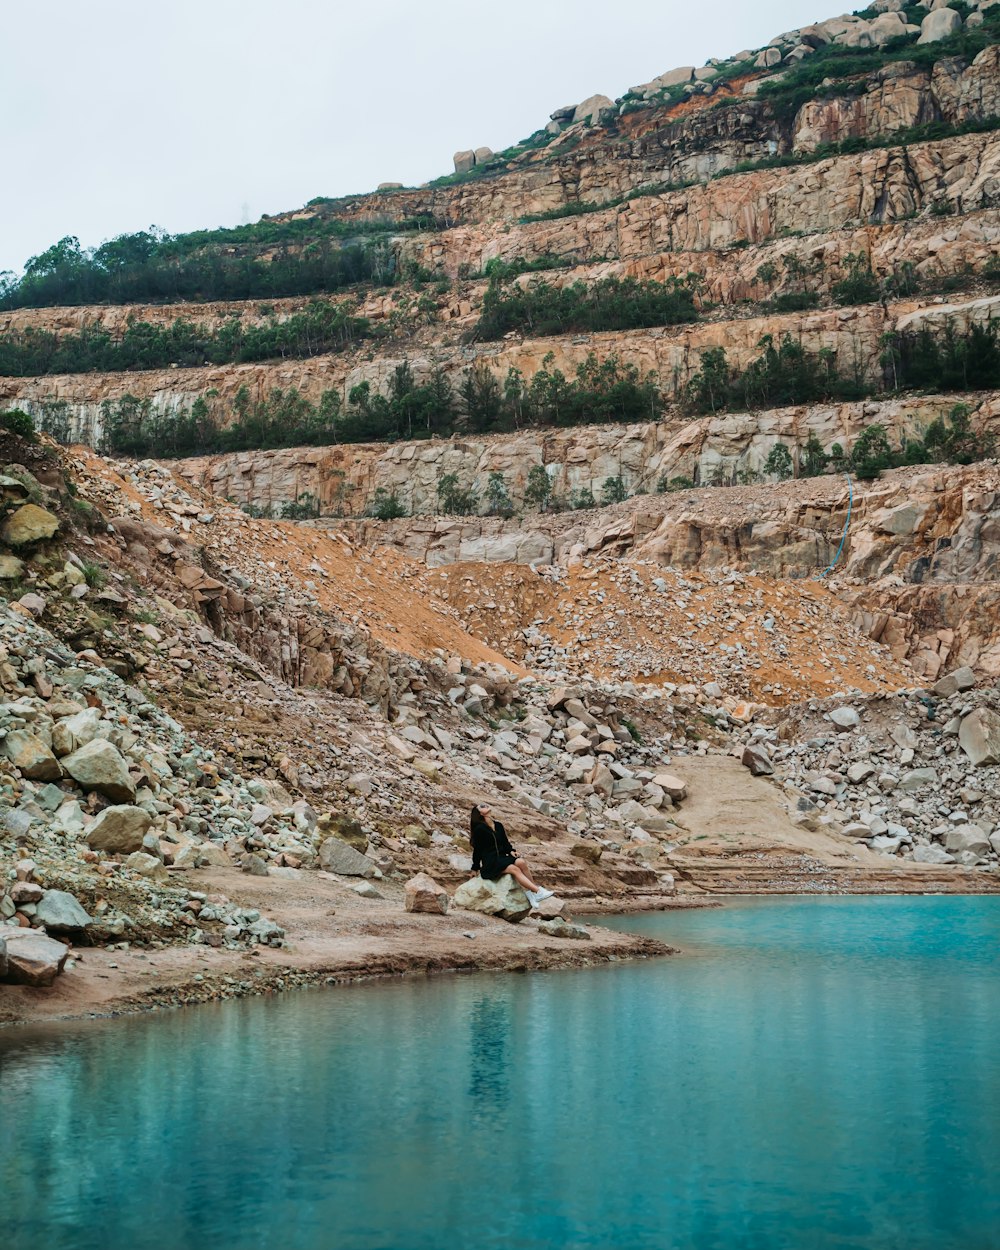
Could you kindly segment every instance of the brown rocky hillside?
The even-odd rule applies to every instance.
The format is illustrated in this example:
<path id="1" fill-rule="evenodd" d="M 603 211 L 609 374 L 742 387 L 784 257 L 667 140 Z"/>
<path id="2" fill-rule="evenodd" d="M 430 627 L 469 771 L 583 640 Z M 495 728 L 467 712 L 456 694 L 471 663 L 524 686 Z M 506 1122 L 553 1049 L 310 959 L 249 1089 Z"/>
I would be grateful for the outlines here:
<path id="1" fill-rule="evenodd" d="M 504 153 L 458 152 L 455 173 L 426 186 L 311 203 L 203 254 L 278 265 L 320 246 L 374 248 L 376 277 L 338 290 L 252 299 L 3 307 L 0 358 L 80 340 L 76 361 L 130 359 L 130 367 L 0 376 L 0 408 L 27 411 L 40 433 L 0 432 L 0 980 L 51 982 L 66 953 L 27 940 L 111 948 L 126 969 L 100 1001 L 171 1001 L 171 995 L 222 993 L 364 970 L 567 963 L 568 913 L 748 890 L 995 890 L 1000 880 L 1000 345 L 1000 3 L 926 7 L 880 0 L 870 9 L 786 34 L 727 61 L 669 71 L 622 96 L 558 109 L 534 136 Z M 511 935 L 474 912 L 403 920 L 403 882 L 422 870 L 451 891 L 468 877 L 468 807 L 488 800 L 562 901 Z M 676 282 L 679 313 L 633 325 L 553 324 L 549 309 L 608 290 L 657 299 Z M 447 423 L 425 409 L 398 437 L 351 441 L 360 421 L 397 420 L 401 379 L 450 394 Z M 169 948 L 171 982 L 147 991 L 134 957 Z M 564 407 L 517 407 L 510 388 L 543 379 Z M 285 406 L 255 443 L 234 436 L 279 393 Z M 342 339 L 281 338 L 309 317 L 332 317 Z M 613 936 L 592 938 L 595 959 L 651 949 Z M 466 395 L 473 379 L 497 383 L 489 420 Z M 881 428 L 887 457 L 865 463 L 858 449 Z M 580 408 L 562 390 L 597 377 Z M 291 412 L 312 437 L 290 446 Z M 623 392 L 646 398 L 619 421 Z M 198 429 L 180 449 L 170 430 Z M 402 516 L 373 515 L 387 499 Z"/>

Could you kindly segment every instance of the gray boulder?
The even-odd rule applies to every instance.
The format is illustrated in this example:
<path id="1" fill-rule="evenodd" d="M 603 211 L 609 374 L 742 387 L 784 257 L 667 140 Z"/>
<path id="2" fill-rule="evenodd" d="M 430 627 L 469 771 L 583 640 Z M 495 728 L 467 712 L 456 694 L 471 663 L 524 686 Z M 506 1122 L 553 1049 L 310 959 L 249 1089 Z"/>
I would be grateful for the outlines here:
<path id="1" fill-rule="evenodd" d="M 496 882 L 480 877 L 474 878 L 460 885 L 451 899 L 456 907 L 498 917 L 517 924 L 531 912 L 530 904 L 522 887 L 509 874 L 503 876 Z"/>
<path id="2" fill-rule="evenodd" d="M 938 782 L 938 775 L 935 769 L 928 767 L 922 767 L 905 772 L 900 779 L 898 787 L 901 791 L 910 792 L 915 791 Z"/>
<path id="3" fill-rule="evenodd" d="M 88 708 L 58 721 L 53 728 L 53 749 L 57 755 L 66 755 L 86 745 L 96 737 L 101 724 L 101 711 L 96 708 Z"/>
<path id="4" fill-rule="evenodd" d="M 72 894 L 58 890 L 48 890 L 36 906 L 35 919 L 48 930 L 59 932 L 77 933 L 82 931 L 92 922 L 91 918 Z"/>
<path id="5" fill-rule="evenodd" d="M 952 830 L 945 835 L 944 842 L 946 850 L 954 854 L 961 852 L 970 852 L 979 857 L 984 857 L 988 855 L 991 849 L 989 838 L 985 832 L 979 826 L 972 824 L 966 824 Z"/>
<path id="6" fill-rule="evenodd" d="M 27 730 L 14 730 L 8 733 L 4 744 L 7 757 L 26 779 L 48 782 L 58 780 L 62 775 L 58 760 L 46 744 L 34 734 Z"/>
<path id="7" fill-rule="evenodd" d="M 559 917 L 540 921 L 538 926 L 539 932 L 558 938 L 577 940 L 591 940 L 591 934 L 584 926 L 569 922 Z"/>
<path id="8" fill-rule="evenodd" d="M 463 173 L 471 171 L 474 167 L 476 162 L 475 152 L 472 150 L 464 150 L 454 153 L 454 168 L 456 173 Z"/>
<path id="9" fill-rule="evenodd" d="M 935 865 L 951 864 L 955 862 L 954 856 L 945 851 L 943 847 L 935 844 L 915 846 L 912 856 L 914 862 Z"/>
<path id="10" fill-rule="evenodd" d="M 124 863 L 124 867 L 140 876 L 160 881 L 167 881 L 169 873 L 160 858 L 142 851 L 135 851 L 127 857 Z"/>
<path id="11" fill-rule="evenodd" d="M 916 43 L 923 44 L 937 41 L 946 38 L 960 30 L 962 25 L 962 19 L 958 12 L 947 7 L 939 9 L 928 14 L 921 23 L 921 33 Z"/>
<path id="12" fill-rule="evenodd" d="M 941 678 L 933 685 L 932 690 L 938 696 L 946 698 L 958 693 L 974 688 L 976 684 L 976 677 L 974 671 L 966 666 L 955 670 Z"/>
<path id="13" fill-rule="evenodd" d="M 603 109 L 614 109 L 614 102 L 605 95 L 597 94 L 588 98 L 579 104 L 574 111 L 573 118 L 574 123 L 586 120 L 597 120 Z"/>
<path id="14" fill-rule="evenodd" d="M 959 731 L 959 744 L 974 766 L 1000 764 L 1000 715 L 988 708 L 980 708 L 963 718 Z"/>
<path id="15" fill-rule="evenodd" d="M 319 865 L 324 870 L 346 876 L 354 876 L 366 878 L 374 877 L 378 871 L 377 867 L 371 859 L 337 837 L 328 837 L 319 845 Z"/>
<path id="16" fill-rule="evenodd" d="M 668 71 L 657 77 L 654 81 L 658 86 L 664 88 L 686 84 L 693 80 L 695 70 L 695 66 L 685 66 Z M 780 60 L 780 53 L 778 59 Z"/>
<path id="17" fill-rule="evenodd" d="M 0 933 L 0 977 L 9 983 L 38 987 L 49 987 L 62 970 L 69 952 L 68 946 L 36 930 L 6 927 Z"/>
<path id="18" fill-rule="evenodd" d="M 125 760 L 111 743 L 103 739 L 95 739 L 64 758 L 62 762 L 66 772 L 86 791 L 97 791 L 116 803 L 132 803 L 136 795 L 136 788 L 129 775 Z"/>
<path id="19" fill-rule="evenodd" d="M 832 710 L 829 715 L 830 719 L 837 728 L 846 731 L 854 728 L 858 726 L 860 722 L 860 718 L 858 713 L 855 709 L 848 707 L 841 707 Z"/>
<path id="20" fill-rule="evenodd" d="M 765 776 L 774 774 L 774 768 L 769 754 L 760 743 L 751 743 L 746 746 L 741 757 L 741 762 L 744 767 L 748 768 L 753 776 Z"/>
<path id="21" fill-rule="evenodd" d="M 142 808 L 130 805 L 115 805 L 107 808 L 99 814 L 87 832 L 87 842 L 91 849 L 104 851 L 114 854 L 129 854 L 143 850 L 143 840 L 153 821 L 152 816 Z"/>

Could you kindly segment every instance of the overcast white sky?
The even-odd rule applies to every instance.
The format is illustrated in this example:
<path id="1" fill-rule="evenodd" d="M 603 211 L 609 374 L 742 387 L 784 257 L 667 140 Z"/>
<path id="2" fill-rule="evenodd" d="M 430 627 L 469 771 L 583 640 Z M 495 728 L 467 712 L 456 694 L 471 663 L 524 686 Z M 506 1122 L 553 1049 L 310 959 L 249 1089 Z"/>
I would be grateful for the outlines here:
<path id="1" fill-rule="evenodd" d="M 551 110 L 601 91 L 612 97 L 671 68 L 760 46 L 781 32 L 834 15 L 838 6 L 819 0 L 502 0 L 487 5 L 470 0 L 196 0 L 0 0 L 0 32 L 5 53 L 0 79 L 0 159 L 5 185 L 0 201 L 0 269 L 20 270 L 25 260 L 65 235 L 76 235 L 84 246 L 156 223 L 171 232 L 236 223 L 299 206 L 315 196 L 363 191 L 389 180 L 415 184 L 451 171 L 454 150 L 485 145 L 500 150 L 544 125 Z"/>

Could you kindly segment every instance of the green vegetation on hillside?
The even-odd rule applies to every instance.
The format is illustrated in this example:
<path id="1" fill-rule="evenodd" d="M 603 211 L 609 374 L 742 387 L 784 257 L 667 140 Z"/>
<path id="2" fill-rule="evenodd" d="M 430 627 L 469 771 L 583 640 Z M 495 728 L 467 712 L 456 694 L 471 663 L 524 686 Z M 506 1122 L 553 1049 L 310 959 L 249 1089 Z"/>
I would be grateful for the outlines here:
<path id="1" fill-rule="evenodd" d="M 817 98 L 863 93 L 869 85 L 863 76 L 875 73 L 889 63 L 904 61 L 929 69 L 946 58 L 957 58 L 969 63 L 984 49 L 1000 40 L 1000 12 L 995 8 L 984 12 L 982 26 L 970 30 L 964 29 L 945 39 L 922 45 L 915 43 L 915 36 L 903 36 L 880 48 L 859 49 L 829 44 L 817 50 L 794 67 L 782 70 L 779 81 L 764 81 L 758 97 L 767 101 L 779 120 L 790 123 L 803 105 Z"/>
<path id="2" fill-rule="evenodd" d="M 129 396 L 102 404 L 105 454 L 133 456 L 184 456 L 225 451 L 420 438 L 462 431 L 503 432 L 526 426 L 565 426 L 598 422 L 656 420 L 663 408 L 655 382 L 612 356 L 600 361 L 591 353 L 570 379 L 553 367 L 550 355 L 528 384 L 513 367 L 501 378 L 481 362 L 469 369 L 455 389 L 443 371 L 437 370 L 419 383 L 406 363 L 396 368 L 386 395 L 374 392 L 367 381 L 351 389 L 345 406 L 336 391 L 328 390 L 314 403 L 299 391 L 274 389 L 268 396 L 256 399 L 243 387 L 229 406 L 214 391 L 200 397 L 181 415 L 157 411 L 151 400 Z M 64 414 L 54 411 L 47 415 L 45 427 L 55 433 Z"/>
<path id="3" fill-rule="evenodd" d="M 811 352 L 789 334 L 776 343 L 771 334 L 760 339 L 762 354 L 743 369 L 731 365 L 723 347 L 701 351 L 699 367 L 684 390 L 683 403 L 691 414 L 765 409 L 830 401 L 852 401 L 886 390 L 924 390 L 938 392 L 994 389 L 1000 387 L 1000 324 L 994 322 L 960 331 L 949 323 L 938 335 L 926 329 L 914 334 L 886 334 L 880 361 L 883 371 L 882 386 L 869 381 L 860 367 L 845 372 L 830 349 Z"/>
<path id="4" fill-rule="evenodd" d="M 536 337 L 573 332 L 615 331 L 692 322 L 699 316 L 693 298 L 700 281 L 694 274 L 683 280 L 673 278 L 665 282 L 609 278 L 587 285 L 581 281 L 561 287 L 537 278 L 524 287 L 493 280 L 490 284 L 483 301 L 483 309 L 476 333 L 483 340 L 497 340 L 513 329 Z"/>
<path id="5" fill-rule="evenodd" d="M 77 334 L 58 334 L 33 328 L 0 336 L 0 376 L 37 376 L 57 373 L 108 372 L 258 361 L 282 357 L 301 358 L 338 351 L 361 339 L 376 336 L 369 320 L 351 315 L 342 306 L 314 299 L 301 311 L 282 318 L 273 315 L 261 324 L 245 324 L 237 313 L 214 329 L 182 318 L 165 325 L 130 319 L 120 338 L 98 325 L 86 326 Z"/>
<path id="6" fill-rule="evenodd" d="M 68 236 L 28 262 L 20 281 L 7 274 L 0 277 L 0 309 L 75 305 L 254 299 L 330 292 L 361 281 L 391 282 L 394 264 L 384 242 L 386 235 L 438 227 L 432 218 L 359 224 L 317 215 L 286 220 L 265 219 L 251 225 L 173 235 L 155 229 L 120 236 L 91 249 L 82 249 L 78 239 Z"/>

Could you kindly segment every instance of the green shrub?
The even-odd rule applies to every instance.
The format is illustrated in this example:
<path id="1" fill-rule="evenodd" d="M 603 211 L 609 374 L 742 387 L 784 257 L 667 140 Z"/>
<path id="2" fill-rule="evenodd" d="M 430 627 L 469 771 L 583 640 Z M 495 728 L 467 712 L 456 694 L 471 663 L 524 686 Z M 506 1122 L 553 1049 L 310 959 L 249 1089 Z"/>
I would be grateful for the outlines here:
<path id="1" fill-rule="evenodd" d="M 478 501 L 474 491 L 470 488 L 463 488 L 459 486 L 457 473 L 450 473 L 443 476 L 438 483 L 437 492 L 440 510 L 444 515 L 471 515 L 476 512 Z"/>
<path id="2" fill-rule="evenodd" d="M 851 466 L 858 477 L 864 479 L 876 478 L 884 470 L 894 466 L 894 457 L 883 425 L 876 423 L 866 428 L 859 437 L 852 448 L 850 458 Z"/>
<path id="3" fill-rule="evenodd" d="M 85 561 L 80 564 L 80 569 L 84 577 L 86 585 L 92 589 L 101 589 L 107 584 L 108 578 L 108 573 L 99 565 L 90 561 Z"/>
<path id="4" fill-rule="evenodd" d="M 819 305 L 820 299 L 818 292 L 810 290 L 802 291 L 784 292 L 774 297 L 770 302 L 770 307 L 774 312 L 785 313 L 813 309 Z"/>
<path id="5" fill-rule="evenodd" d="M 482 315 L 477 327 L 478 337 L 495 341 L 514 329 L 538 337 L 567 333 L 623 330 L 696 321 L 698 314 L 694 301 L 696 281 L 674 279 L 664 282 L 609 278 L 589 285 L 579 282 L 560 287 L 538 278 L 525 287 L 511 286 L 495 280 L 491 282 L 484 298 Z"/>
<path id="6" fill-rule="evenodd" d="M 315 299 L 303 310 L 283 319 L 272 315 L 266 322 L 244 325 L 238 313 L 213 329 L 181 317 L 166 325 L 130 319 L 121 337 L 95 324 L 86 326 L 77 334 L 59 334 L 33 328 L 0 336 L 0 376 L 37 376 L 54 373 L 101 372 L 160 369 L 176 365 L 191 367 L 212 364 L 238 363 L 289 357 L 302 358 L 339 351 L 362 339 L 376 336 L 369 320 L 353 316 L 343 306 Z"/>
<path id="7" fill-rule="evenodd" d="M 34 421 L 30 414 L 20 409 L 11 409 L 4 411 L 0 411 L 0 427 L 15 435 L 27 439 L 33 439 L 35 434 L 35 426 Z"/>
<path id="8" fill-rule="evenodd" d="M 815 433 L 810 432 L 800 458 L 800 473 L 806 477 L 815 477 L 825 473 L 830 462 L 831 457 L 824 450 Z"/>
<path id="9" fill-rule="evenodd" d="M 866 394 L 865 387 L 856 379 L 845 378 L 838 372 L 833 353 L 826 349 L 816 353 L 809 352 L 790 335 L 785 335 L 776 346 L 772 335 L 766 335 L 759 342 L 763 354 L 743 370 L 731 370 L 723 348 L 708 349 L 700 354 L 700 367 L 686 387 L 685 400 L 688 410 L 697 413 L 727 410 L 754 410 L 835 399 L 856 399 Z"/>
<path id="10" fill-rule="evenodd" d="M 596 500 L 592 490 L 588 487 L 578 489 L 571 494 L 569 502 L 569 507 L 574 510 L 589 510 L 596 507 Z"/>
<path id="11" fill-rule="evenodd" d="M 831 295 L 838 305 L 845 306 L 859 305 L 873 302 L 879 298 L 880 292 L 879 282 L 872 270 L 869 258 L 862 254 L 850 254 L 844 258 L 848 266 L 848 274 L 832 287 Z"/>
<path id="12" fill-rule="evenodd" d="M 785 444 L 778 442 L 772 448 L 764 463 L 763 470 L 766 475 L 774 477 L 781 481 L 791 478 L 793 474 L 793 463 L 790 451 Z"/>
<path id="13" fill-rule="evenodd" d="M 383 521 L 387 521 L 401 518 L 407 516 L 407 511 L 395 492 L 390 492 L 384 487 L 377 487 L 368 508 L 368 515 Z"/>
<path id="14" fill-rule="evenodd" d="M 552 479 L 543 465 L 536 465 L 531 468 L 528 475 L 524 494 L 525 502 L 544 512 L 552 497 Z"/>
<path id="15" fill-rule="evenodd" d="M 487 513 L 491 515 L 506 517 L 512 516 L 514 511 L 512 502 L 502 473 L 493 471 L 489 476 L 485 493 L 485 501 Z"/>
<path id="16" fill-rule="evenodd" d="M 623 502 L 629 498 L 629 494 L 623 479 L 620 475 L 606 478 L 602 486 L 601 497 L 602 504 L 607 505 Z"/>
<path id="17" fill-rule="evenodd" d="M 320 517 L 320 503 L 311 493 L 306 492 L 296 496 L 295 500 L 286 502 L 281 507 L 281 519 L 300 521 L 314 519 Z"/>

